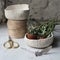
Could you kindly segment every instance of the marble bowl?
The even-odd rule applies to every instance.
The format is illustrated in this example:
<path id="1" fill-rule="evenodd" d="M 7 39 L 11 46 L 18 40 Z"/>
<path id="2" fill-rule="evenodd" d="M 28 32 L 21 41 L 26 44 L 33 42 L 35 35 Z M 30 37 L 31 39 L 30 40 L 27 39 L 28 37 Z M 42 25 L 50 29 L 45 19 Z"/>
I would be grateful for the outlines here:
<path id="1" fill-rule="evenodd" d="M 48 37 L 44 39 L 40 39 L 36 40 L 37 39 L 28 39 L 26 36 L 25 34 L 25 36 L 26 44 L 31 47 L 36 48 L 43 48 L 47 47 L 52 44 L 53 40 L 53 34 L 51 34 L 51 37 Z"/>
<path id="2" fill-rule="evenodd" d="M 15 5 L 11 5 L 7 7 L 4 11 L 5 11 L 5 15 L 7 19 L 18 20 L 22 20 L 27 19 L 29 12 L 29 5 L 27 4 L 17 4 Z"/>

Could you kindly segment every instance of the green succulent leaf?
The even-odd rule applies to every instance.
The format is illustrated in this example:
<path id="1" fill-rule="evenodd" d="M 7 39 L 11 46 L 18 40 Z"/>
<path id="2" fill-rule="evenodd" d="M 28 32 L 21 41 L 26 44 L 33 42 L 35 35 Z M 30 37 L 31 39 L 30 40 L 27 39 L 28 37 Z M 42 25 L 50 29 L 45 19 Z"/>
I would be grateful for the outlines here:
<path id="1" fill-rule="evenodd" d="M 28 29 L 28 32 L 31 34 L 41 36 L 46 38 L 49 34 L 52 34 L 50 33 L 54 30 L 55 24 L 55 23 L 54 19 L 52 19 L 46 23 L 41 24 L 37 25 L 33 25 L 31 24 Z"/>

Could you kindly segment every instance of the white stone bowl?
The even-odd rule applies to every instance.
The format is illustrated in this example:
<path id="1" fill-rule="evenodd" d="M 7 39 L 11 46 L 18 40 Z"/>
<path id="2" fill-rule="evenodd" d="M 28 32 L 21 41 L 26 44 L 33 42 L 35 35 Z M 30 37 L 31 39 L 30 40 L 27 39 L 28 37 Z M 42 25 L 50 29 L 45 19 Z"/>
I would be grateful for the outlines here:
<path id="1" fill-rule="evenodd" d="M 5 11 L 5 15 L 7 19 L 16 20 L 22 20 L 27 19 L 29 12 L 29 5 L 27 4 L 17 4 L 15 5 L 11 5 L 7 7 L 4 11 Z"/>
<path id="2" fill-rule="evenodd" d="M 51 37 L 48 37 L 44 39 L 40 39 L 36 40 L 30 39 L 27 38 L 25 34 L 25 36 L 26 44 L 31 47 L 38 48 L 43 48 L 47 47 L 52 44 L 53 40 L 53 34 L 51 34 Z"/>

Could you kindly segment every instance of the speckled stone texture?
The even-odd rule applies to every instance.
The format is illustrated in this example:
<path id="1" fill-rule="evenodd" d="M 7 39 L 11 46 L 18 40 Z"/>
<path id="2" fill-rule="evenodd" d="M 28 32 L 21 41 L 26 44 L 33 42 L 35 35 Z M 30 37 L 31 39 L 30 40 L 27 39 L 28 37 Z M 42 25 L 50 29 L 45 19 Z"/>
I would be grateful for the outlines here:
<path id="1" fill-rule="evenodd" d="M 5 22 L 4 11 L 4 6 L 5 8 L 4 4 L 5 5 L 4 3 L 6 3 L 2 0 L 0 0 L 0 23 Z"/>
<path id="2" fill-rule="evenodd" d="M 7 4 L 7 6 L 13 4 L 22 4 L 27 3 L 28 4 L 30 0 L 6 0 Z"/>
<path id="3" fill-rule="evenodd" d="M 45 20 L 51 18 L 56 18 L 60 20 L 60 0 L 32 0 L 30 4 L 30 15 L 32 18 L 39 19 L 43 18 Z"/>

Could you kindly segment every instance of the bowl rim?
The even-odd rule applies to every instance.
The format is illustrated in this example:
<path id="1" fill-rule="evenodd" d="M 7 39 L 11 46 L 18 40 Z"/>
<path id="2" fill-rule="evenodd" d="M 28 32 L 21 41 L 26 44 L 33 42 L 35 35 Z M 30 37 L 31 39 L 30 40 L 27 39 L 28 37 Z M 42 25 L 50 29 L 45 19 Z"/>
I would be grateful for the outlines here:
<path id="1" fill-rule="evenodd" d="M 53 33 L 51 33 L 51 37 L 49 37 L 42 39 L 29 39 L 26 37 L 26 33 L 25 35 L 25 39 L 30 40 L 47 40 L 53 38 Z"/>

